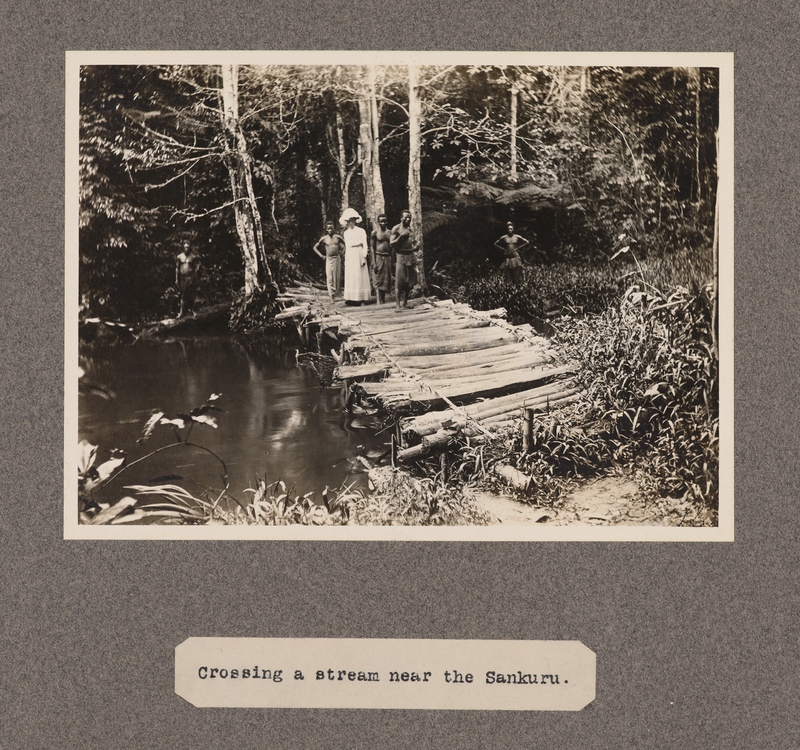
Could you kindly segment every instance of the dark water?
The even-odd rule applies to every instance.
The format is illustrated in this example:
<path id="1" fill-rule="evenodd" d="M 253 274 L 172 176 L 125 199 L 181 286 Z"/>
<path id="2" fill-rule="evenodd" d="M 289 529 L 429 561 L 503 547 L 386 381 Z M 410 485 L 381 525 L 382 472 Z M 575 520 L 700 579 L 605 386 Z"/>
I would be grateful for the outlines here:
<path id="1" fill-rule="evenodd" d="M 107 400 L 92 394 L 80 396 L 79 438 L 100 446 L 98 462 L 104 460 L 112 447 L 125 450 L 129 462 L 157 448 L 176 442 L 170 427 L 160 426 L 142 447 L 135 444 L 147 419 L 155 409 L 170 415 L 189 412 L 214 393 L 222 394 L 216 402 L 222 412 L 214 412 L 219 428 L 196 423 L 189 440 L 212 450 L 227 464 L 231 493 L 244 501 L 253 496 L 244 491 L 255 486 L 258 477 L 270 482 L 282 480 L 298 494 L 315 491 L 317 499 L 325 486 L 337 487 L 345 483 L 361 488 L 367 486 L 360 455 L 372 461 L 388 448 L 390 430 L 376 435 L 380 426 L 374 416 L 346 414 L 342 388 L 322 388 L 313 369 L 297 366 L 294 348 L 282 351 L 276 343 L 255 346 L 224 335 L 93 349 L 82 352 L 83 382 L 99 384 L 115 394 Z M 190 447 L 169 448 L 120 474 L 119 480 L 111 480 L 107 489 L 120 497 L 119 490 L 128 484 L 177 483 L 194 493 L 223 489 L 222 467 L 211 455 Z"/>

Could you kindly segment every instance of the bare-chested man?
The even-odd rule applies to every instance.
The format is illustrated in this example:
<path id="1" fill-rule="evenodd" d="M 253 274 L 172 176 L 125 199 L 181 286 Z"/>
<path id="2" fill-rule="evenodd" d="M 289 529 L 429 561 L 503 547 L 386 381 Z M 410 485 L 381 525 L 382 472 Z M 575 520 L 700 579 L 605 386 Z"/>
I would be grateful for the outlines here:
<path id="1" fill-rule="evenodd" d="M 393 228 L 391 232 L 390 245 L 396 256 L 395 282 L 396 308 L 398 312 L 407 305 L 409 291 L 414 287 L 416 277 L 410 226 L 412 219 L 410 211 L 404 210 L 401 216 L 401 222 Z"/>
<path id="2" fill-rule="evenodd" d="M 185 239 L 182 252 L 178 254 L 176 261 L 176 284 L 180 297 L 180 309 L 178 318 L 182 318 L 185 313 L 194 315 L 194 308 L 196 281 L 200 266 L 200 259 L 194 252 L 189 241 Z"/>
<path id="3" fill-rule="evenodd" d="M 339 235 L 334 233 L 334 224 L 331 220 L 325 223 L 325 233 L 313 247 L 313 251 L 320 257 L 326 260 L 326 280 L 328 293 L 331 301 L 343 291 L 341 282 L 342 274 L 341 258 L 345 247 L 344 239 Z M 320 252 L 324 246 L 325 253 Z"/>
<path id="4" fill-rule="evenodd" d="M 523 267 L 519 252 L 523 248 L 530 244 L 528 240 L 521 236 L 514 233 L 514 227 L 512 223 L 508 221 L 507 228 L 507 233 L 500 237 L 494 244 L 498 249 L 504 251 L 505 259 L 502 265 L 507 281 L 519 284 L 522 280 L 522 271 Z"/>
<path id="5" fill-rule="evenodd" d="M 390 246 L 391 232 L 387 227 L 387 218 L 385 214 L 377 216 L 378 226 L 371 234 L 370 242 L 374 279 L 373 279 L 377 297 L 377 304 L 385 303 L 386 294 L 391 288 L 391 250 Z"/>

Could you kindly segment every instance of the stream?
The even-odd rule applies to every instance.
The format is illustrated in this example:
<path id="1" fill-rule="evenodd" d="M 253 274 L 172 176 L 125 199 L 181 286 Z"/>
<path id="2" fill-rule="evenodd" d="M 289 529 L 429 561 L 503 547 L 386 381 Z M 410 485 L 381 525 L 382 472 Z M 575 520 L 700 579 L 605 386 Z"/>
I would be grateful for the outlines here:
<path id="1" fill-rule="evenodd" d="M 94 346 L 81 351 L 80 364 L 85 373 L 82 384 L 108 390 L 114 395 L 108 399 L 85 391 L 79 397 L 79 438 L 99 446 L 97 464 L 106 459 L 111 448 L 124 449 L 129 462 L 176 441 L 172 427 L 159 425 L 145 444 L 136 444 L 145 423 L 154 411 L 163 411 L 168 417 L 187 412 L 205 402 L 211 394 L 222 394 L 214 403 L 222 411 L 209 413 L 217 419 L 218 427 L 195 423 L 189 440 L 214 452 L 227 466 L 231 494 L 247 503 L 253 496 L 245 491 L 262 479 L 269 483 L 282 479 L 293 494 L 315 493 L 317 500 L 325 486 L 333 488 L 346 484 L 364 490 L 367 486 L 363 457 L 372 464 L 389 448 L 391 429 L 381 433 L 378 418 L 365 414 L 348 414 L 344 408 L 346 394 L 342 387 L 322 387 L 313 368 L 296 364 L 296 349 L 281 347 L 280 342 L 256 343 L 225 335 L 210 335 L 156 342 L 140 341 L 128 346 Z M 197 448 L 183 446 L 162 450 L 107 482 L 109 498 L 123 496 L 126 484 L 179 484 L 196 495 L 223 489 L 222 466 L 212 455 Z"/>

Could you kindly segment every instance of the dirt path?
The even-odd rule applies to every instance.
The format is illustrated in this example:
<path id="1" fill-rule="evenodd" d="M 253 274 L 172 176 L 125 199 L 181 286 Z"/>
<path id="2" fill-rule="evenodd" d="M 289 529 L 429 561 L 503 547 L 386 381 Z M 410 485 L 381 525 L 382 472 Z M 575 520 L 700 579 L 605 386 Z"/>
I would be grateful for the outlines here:
<path id="1" fill-rule="evenodd" d="M 479 490 L 474 493 L 477 504 L 494 518 L 493 525 L 543 523 L 560 526 L 567 525 L 677 525 L 685 518 L 688 506 L 678 501 L 645 501 L 636 482 L 628 478 L 612 476 L 586 482 L 567 495 L 562 506 L 558 508 L 544 508 L 524 504 L 512 497 Z"/>

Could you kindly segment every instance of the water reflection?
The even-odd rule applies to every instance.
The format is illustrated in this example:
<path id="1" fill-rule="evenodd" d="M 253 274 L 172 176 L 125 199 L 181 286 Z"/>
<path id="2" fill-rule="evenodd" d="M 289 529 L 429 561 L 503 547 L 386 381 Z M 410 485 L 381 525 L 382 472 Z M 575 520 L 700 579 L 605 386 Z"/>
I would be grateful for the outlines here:
<path id="1" fill-rule="evenodd" d="M 384 452 L 389 434 L 375 435 L 377 424 L 368 414 L 348 415 L 344 410 L 344 392 L 338 388 L 322 388 L 313 370 L 296 366 L 296 349 L 273 342 L 265 346 L 224 336 L 172 340 L 160 343 L 142 342 L 126 347 L 95 347 L 82 353 L 81 362 L 87 380 L 100 384 L 117 394 L 109 400 L 82 394 L 79 412 L 79 437 L 101 446 L 101 460 L 110 448 L 123 448 L 132 460 L 175 441 L 168 428 L 160 427 L 143 447 L 135 443 L 146 420 L 155 409 L 171 415 L 185 413 L 204 402 L 213 393 L 220 393 L 217 430 L 202 424 L 193 426 L 190 441 L 209 448 L 227 464 L 231 492 L 246 500 L 245 488 L 253 487 L 260 476 L 270 482 L 282 479 L 298 493 L 315 491 L 318 497 L 325 485 L 334 487 L 350 480 L 363 487 L 366 483 L 363 473 L 355 476 L 353 459 L 360 455 L 376 456 Z M 211 455 L 189 447 L 169 448 L 124 472 L 112 490 L 117 498 L 124 485 L 155 482 L 161 476 L 179 476 L 191 493 L 222 488 L 222 467 Z"/>

